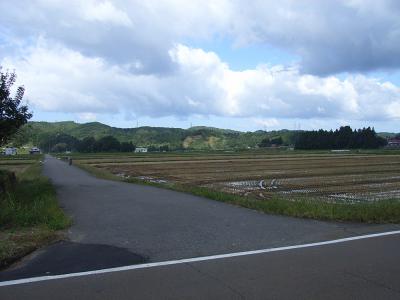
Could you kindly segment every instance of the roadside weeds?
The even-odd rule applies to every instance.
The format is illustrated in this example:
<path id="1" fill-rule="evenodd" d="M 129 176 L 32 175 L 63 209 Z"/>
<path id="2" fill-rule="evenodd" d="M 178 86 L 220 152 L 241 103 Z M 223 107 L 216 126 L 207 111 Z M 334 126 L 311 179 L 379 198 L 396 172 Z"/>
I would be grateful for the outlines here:
<path id="1" fill-rule="evenodd" d="M 64 214 L 58 203 L 55 190 L 48 178 L 41 175 L 41 164 L 37 161 L 30 166 L 22 173 L 18 175 L 17 182 L 15 189 L 1 195 L 0 200 L 0 269 L 7 267 L 14 262 L 33 251 L 50 243 L 59 240 L 63 238 L 61 231 L 71 225 L 71 219 Z"/>

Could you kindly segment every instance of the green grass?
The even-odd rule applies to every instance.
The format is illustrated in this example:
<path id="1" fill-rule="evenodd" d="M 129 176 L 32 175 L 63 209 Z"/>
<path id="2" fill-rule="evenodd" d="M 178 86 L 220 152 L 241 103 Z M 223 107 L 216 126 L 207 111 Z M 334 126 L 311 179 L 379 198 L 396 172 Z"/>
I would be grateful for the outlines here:
<path id="1" fill-rule="evenodd" d="M 63 238 L 63 233 L 49 229 L 45 226 L 36 226 L 34 227 L 20 227 L 12 229 L 4 229 L 0 230 L 0 270 L 6 267 L 22 257 L 43 246 L 52 242 Z"/>
<path id="2" fill-rule="evenodd" d="M 75 165 L 93 175 L 98 178 L 102 179 L 118 181 L 125 181 L 124 178 L 117 176 L 105 170 L 100 169 L 89 165 L 78 163 L 72 163 Z"/>
<path id="3" fill-rule="evenodd" d="M 166 184 L 149 182 L 134 178 L 124 179 L 104 170 L 82 164 L 77 165 L 95 176 L 103 179 L 123 181 L 131 183 L 141 184 L 164 188 L 187 193 L 255 210 L 270 214 L 283 215 L 295 217 L 323 220 L 371 223 L 400 223 L 400 201 L 396 200 L 383 200 L 367 203 L 357 203 L 353 204 L 347 203 L 331 203 L 305 197 L 294 200 L 289 200 L 276 196 L 270 199 L 263 200 L 231 194 L 202 187 L 169 183 Z"/>
<path id="4" fill-rule="evenodd" d="M 317 200 L 317 199 L 300 198 L 296 200 L 289 200 L 277 197 L 266 200 L 257 199 L 235 195 L 200 187 L 174 186 L 174 190 L 185 192 L 223 202 L 225 202 L 244 207 L 257 210 L 266 213 L 313 219 L 324 220 L 346 221 L 372 223 L 400 223 L 400 201 L 396 200 L 384 200 L 368 203 L 357 203 L 353 204 L 345 203 L 331 203 Z"/>
<path id="5" fill-rule="evenodd" d="M 41 170 L 41 166 L 37 163 L 35 163 L 19 176 L 16 188 L 13 192 L 9 192 L 2 196 L 0 204 L 0 227 L 22 227 L 40 225 L 44 225 L 53 230 L 57 230 L 65 228 L 71 223 L 59 206 L 56 197 L 56 193 L 54 188 L 48 179 L 40 174 Z"/>
<path id="6" fill-rule="evenodd" d="M 41 175 L 41 166 L 38 161 L 29 166 L 23 173 L 18 174 L 16 186 L 14 189 L 0 195 L 0 268 L 5 266 L 41 246 L 59 237 L 58 231 L 67 228 L 71 223 L 71 219 L 64 214 L 63 210 L 59 207 L 56 195 L 55 189 L 47 178 Z"/>

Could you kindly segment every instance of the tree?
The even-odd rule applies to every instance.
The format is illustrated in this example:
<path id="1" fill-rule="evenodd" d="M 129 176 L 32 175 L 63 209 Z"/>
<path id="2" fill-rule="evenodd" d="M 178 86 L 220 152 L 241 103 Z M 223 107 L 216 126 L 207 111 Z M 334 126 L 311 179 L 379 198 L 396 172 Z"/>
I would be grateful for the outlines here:
<path id="1" fill-rule="evenodd" d="M 121 147 L 120 143 L 115 137 L 111 136 L 106 136 L 96 141 L 95 146 L 95 152 L 116 152 L 120 151 L 120 147 Z"/>
<path id="2" fill-rule="evenodd" d="M 94 152 L 95 148 L 96 141 L 94 137 L 85 137 L 84 139 L 79 142 L 78 147 L 78 151 L 81 152 Z"/>
<path id="3" fill-rule="evenodd" d="M 335 131 L 336 138 L 335 142 L 335 146 L 334 148 L 340 149 L 344 149 L 349 148 L 349 144 L 351 144 L 351 140 L 353 136 L 353 132 L 350 126 L 341 126 L 340 129 Z"/>
<path id="4" fill-rule="evenodd" d="M 377 135 L 374 129 L 369 127 L 353 131 L 349 126 L 344 126 L 337 130 L 333 131 L 326 131 L 321 129 L 317 131 L 306 131 L 298 133 L 295 145 L 295 149 L 358 149 L 356 148 L 365 149 L 372 149 L 382 147 L 386 145 L 386 140 L 378 136 Z"/>
<path id="5" fill-rule="evenodd" d="M 10 143 L 15 147 L 19 148 L 25 145 L 30 141 L 34 140 L 33 134 L 32 133 L 32 129 L 28 123 L 27 125 L 20 127 L 16 133 L 14 134 L 9 142 Z"/>
<path id="6" fill-rule="evenodd" d="M 159 147 L 158 147 L 154 145 L 150 145 L 148 148 L 148 152 L 158 152 L 159 151 Z"/>
<path id="7" fill-rule="evenodd" d="M 160 151 L 163 152 L 168 152 L 169 150 L 169 145 L 161 145 L 160 147 Z"/>
<path id="8" fill-rule="evenodd" d="M 75 151 L 76 150 L 79 143 L 79 140 L 72 136 L 64 133 L 58 133 L 56 134 L 52 134 L 42 135 L 40 140 L 39 147 L 43 149 L 44 150 L 51 152 L 62 152 L 67 150 L 71 151 Z M 62 148 L 59 144 L 60 144 L 66 147 L 63 151 Z M 54 147 L 57 145 L 56 149 Z"/>
<path id="9" fill-rule="evenodd" d="M 67 145 L 66 143 L 58 143 L 56 144 L 52 147 L 51 152 L 59 153 L 64 152 L 68 150 Z"/>
<path id="10" fill-rule="evenodd" d="M 27 123 L 27 122 L 32 116 L 32 114 L 28 112 L 28 107 L 25 105 L 21 105 L 21 103 L 25 90 L 23 86 L 18 87 L 14 98 L 10 97 L 12 87 L 15 82 L 16 78 L 16 74 L 14 72 L 10 73 L 9 72 L 3 73 L 0 66 L 0 145 L 5 145 L 12 135 L 17 132 L 18 128 Z"/>
<path id="11" fill-rule="evenodd" d="M 280 135 L 276 137 L 268 138 L 268 137 L 263 139 L 258 145 L 260 147 L 266 147 L 277 146 L 281 146 L 283 142 L 283 141 Z"/>
<path id="12" fill-rule="evenodd" d="M 135 149 L 135 147 L 132 142 L 122 142 L 120 146 L 120 151 L 123 152 L 133 152 Z"/>

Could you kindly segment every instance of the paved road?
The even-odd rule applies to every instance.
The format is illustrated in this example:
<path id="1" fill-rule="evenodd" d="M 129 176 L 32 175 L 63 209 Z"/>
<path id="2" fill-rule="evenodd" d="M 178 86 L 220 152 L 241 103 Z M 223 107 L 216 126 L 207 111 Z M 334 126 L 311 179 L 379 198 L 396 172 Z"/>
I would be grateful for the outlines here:
<path id="1" fill-rule="evenodd" d="M 344 243 L 247 256 L 165 266 L 88 276 L 54 280 L 10 286 L 0 287 L 0 300 L 37 299 L 134 299 L 364 299 L 400 299 L 400 235 L 393 235 Z"/>
<path id="2" fill-rule="evenodd" d="M 73 271 L 77 272 L 137 263 L 145 261 L 153 262 L 283 246 L 328 240 L 374 232 L 400 229 L 395 225 L 366 225 L 343 223 L 324 222 L 269 215 L 219 202 L 172 191 L 146 186 L 97 179 L 77 168 L 51 157 L 47 156 L 44 165 L 44 174 L 50 177 L 57 189 L 60 202 L 68 214 L 72 216 L 74 223 L 68 233 L 69 241 L 44 249 L 11 270 L 0 272 L 0 281 L 36 276 L 56 274 Z"/>

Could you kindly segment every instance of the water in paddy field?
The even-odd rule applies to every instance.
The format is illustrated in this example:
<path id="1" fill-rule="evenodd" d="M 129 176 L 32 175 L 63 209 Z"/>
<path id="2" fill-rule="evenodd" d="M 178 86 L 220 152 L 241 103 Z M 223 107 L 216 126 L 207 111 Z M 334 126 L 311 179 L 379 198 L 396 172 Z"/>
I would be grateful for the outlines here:
<path id="1" fill-rule="evenodd" d="M 306 197 L 311 199 L 320 200 L 328 202 L 351 203 L 370 202 L 391 199 L 400 199 L 400 186 L 399 182 L 400 176 L 394 176 L 386 178 L 377 178 L 375 183 L 361 184 L 367 180 L 361 178 L 355 179 L 354 176 L 351 180 L 352 185 L 347 184 L 341 185 L 345 180 L 338 178 L 328 180 L 311 178 L 271 179 L 273 180 L 254 180 L 232 181 L 205 185 L 207 186 L 222 190 L 226 192 L 248 196 L 261 196 L 263 198 L 276 194 L 285 198 L 295 200 L 297 195 L 302 198 Z M 387 178 L 388 182 L 383 182 Z"/>

